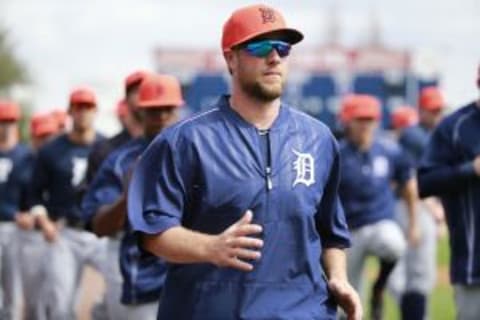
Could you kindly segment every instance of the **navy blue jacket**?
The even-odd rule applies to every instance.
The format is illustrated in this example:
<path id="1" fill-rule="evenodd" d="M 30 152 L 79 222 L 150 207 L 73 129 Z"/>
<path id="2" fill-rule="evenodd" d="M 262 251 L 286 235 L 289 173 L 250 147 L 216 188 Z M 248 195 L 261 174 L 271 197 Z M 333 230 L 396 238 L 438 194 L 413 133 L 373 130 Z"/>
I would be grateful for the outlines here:
<path id="1" fill-rule="evenodd" d="M 33 163 L 33 155 L 30 149 L 26 146 L 22 144 L 17 144 L 15 147 L 7 151 L 0 151 L 0 221 L 13 221 L 15 214 L 21 210 L 27 210 L 28 193 Z"/>
<path id="2" fill-rule="evenodd" d="M 395 193 L 391 183 L 395 182 L 400 188 L 414 175 L 411 160 L 405 154 L 397 143 L 392 140 L 376 138 L 368 151 L 362 152 L 355 145 L 345 140 L 340 143 L 341 167 L 340 197 L 344 207 L 349 227 L 354 229 L 386 219 L 394 219 Z"/>
<path id="3" fill-rule="evenodd" d="M 235 222 L 250 208 L 253 212 L 253 221 L 263 226 L 263 241 L 262 258 L 254 263 L 254 270 L 247 273 L 228 268 L 220 268 L 210 264 L 170 264 L 157 319 L 335 319 L 336 307 L 329 294 L 320 261 L 323 248 L 349 246 L 349 234 L 337 192 L 339 180 L 339 157 L 335 140 L 327 127 L 318 121 L 285 105 L 281 107 L 277 118 L 269 131 L 266 148 L 262 147 L 263 139 L 258 130 L 244 120 L 229 106 L 228 97 L 223 97 L 212 110 L 167 129 L 149 145 L 135 170 L 129 190 L 128 211 L 130 222 L 135 230 L 150 234 L 157 234 L 178 225 L 207 234 L 218 234 Z"/>
<path id="4" fill-rule="evenodd" d="M 404 129 L 401 134 L 398 141 L 402 147 L 408 154 L 415 163 L 415 166 L 419 166 L 418 165 L 430 138 L 431 132 L 424 127 L 419 124 L 419 125 L 412 126 Z"/>
<path id="5" fill-rule="evenodd" d="M 32 190 L 33 204 L 43 204 L 47 209 L 50 218 L 56 220 L 64 217 L 70 223 L 76 224 L 81 221 L 82 216 L 78 200 L 76 193 L 84 178 L 87 168 L 87 160 L 92 144 L 88 145 L 81 145 L 73 143 L 66 134 L 62 134 L 46 144 L 39 149 L 36 159 L 33 173 Z M 96 141 L 103 138 L 101 136 L 97 136 Z"/>
<path id="6" fill-rule="evenodd" d="M 480 107 L 473 102 L 450 115 L 443 120 L 433 133 L 420 165 L 418 174 L 420 197 L 437 196 L 441 198 L 446 214 L 446 218 L 448 226 L 451 251 L 450 276 L 452 283 L 480 285 L 480 179 L 475 173 L 473 166 L 473 159 L 480 154 Z"/>
<path id="7" fill-rule="evenodd" d="M 158 301 L 164 282 L 166 274 L 166 265 L 164 261 L 157 257 L 146 252 L 139 247 L 136 235 L 127 224 L 121 240 L 120 253 L 120 266 L 123 278 L 121 302 L 125 304 L 138 304 Z M 98 209 L 102 206 L 114 203 L 125 190 L 128 176 L 138 158 L 148 145 L 149 141 L 143 137 L 131 141 L 112 152 L 102 164 L 83 200 L 82 205 L 84 218 L 88 223 L 92 220 Z"/>

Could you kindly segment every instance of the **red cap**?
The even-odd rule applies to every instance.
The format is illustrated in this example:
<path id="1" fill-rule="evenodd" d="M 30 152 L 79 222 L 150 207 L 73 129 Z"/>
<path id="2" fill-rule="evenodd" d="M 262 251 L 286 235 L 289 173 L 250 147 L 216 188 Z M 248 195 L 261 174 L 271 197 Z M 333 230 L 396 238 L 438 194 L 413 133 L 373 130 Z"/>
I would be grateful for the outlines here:
<path id="1" fill-rule="evenodd" d="M 144 78 L 148 76 L 149 73 L 147 71 L 139 70 L 128 75 L 125 79 L 125 89 L 127 90 L 131 87 L 140 83 Z"/>
<path id="2" fill-rule="evenodd" d="M 89 104 L 95 106 L 96 106 L 96 98 L 94 93 L 91 89 L 87 88 L 79 88 L 74 90 L 73 90 L 70 95 L 69 101 L 69 105 L 80 104 Z"/>
<path id="3" fill-rule="evenodd" d="M 359 94 L 352 95 L 346 96 L 342 102 L 342 108 L 340 114 L 340 118 L 343 122 L 347 123 L 354 119 L 365 118 L 369 118 L 377 120 L 380 118 L 381 114 L 380 103 L 378 99 L 374 97 L 369 95 Z"/>
<path id="4" fill-rule="evenodd" d="M 427 110 L 433 111 L 443 109 L 445 105 L 444 101 L 443 96 L 437 87 L 426 87 L 425 88 L 421 90 L 418 104 L 420 108 Z"/>
<path id="5" fill-rule="evenodd" d="M 138 93 L 138 107 L 141 108 L 168 106 L 180 106 L 184 104 L 182 96 L 180 83 L 175 77 L 168 75 L 150 75 L 141 82 Z"/>
<path id="6" fill-rule="evenodd" d="M 263 5 L 253 5 L 241 8 L 233 12 L 229 19 L 224 23 L 222 38 L 222 50 L 225 52 L 231 50 L 231 48 L 261 35 L 274 32 L 279 32 L 285 35 L 285 41 L 294 44 L 300 42 L 303 38 L 303 34 L 297 30 L 291 28 L 287 28 L 285 20 L 281 13 L 274 8 Z"/>
<path id="7" fill-rule="evenodd" d="M 338 115 L 341 122 L 344 124 L 348 123 L 351 119 L 351 109 L 354 107 L 356 95 L 351 94 L 344 97 L 341 102 L 341 106 L 340 111 Z"/>
<path id="8" fill-rule="evenodd" d="M 412 126 L 418 123 L 419 120 L 418 113 L 413 107 L 409 106 L 401 106 L 396 108 L 391 114 L 391 124 L 394 129 L 401 129 Z"/>
<path id="9" fill-rule="evenodd" d="M 59 129 L 59 125 L 53 114 L 36 114 L 31 117 L 30 123 L 30 132 L 33 137 L 37 137 L 49 134 L 53 134 L 57 133 Z"/>
<path id="10" fill-rule="evenodd" d="M 121 119 L 125 117 L 128 113 L 128 107 L 125 99 L 123 99 L 117 102 L 116 111 L 117 117 Z"/>
<path id="11" fill-rule="evenodd" d="M 16 103 L 9 101 L 0 101 L 0 121 L 17 121 L 19 120 L 21 116 L 21 112 L 20 108 Z"/>

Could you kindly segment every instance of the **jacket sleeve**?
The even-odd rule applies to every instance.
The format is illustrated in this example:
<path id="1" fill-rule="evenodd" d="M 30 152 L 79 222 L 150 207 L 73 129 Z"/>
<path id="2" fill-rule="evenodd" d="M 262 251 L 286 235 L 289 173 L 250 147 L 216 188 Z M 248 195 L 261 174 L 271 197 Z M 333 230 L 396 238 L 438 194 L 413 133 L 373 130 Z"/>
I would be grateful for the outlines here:
<path id="1" fill-rule="evenodd" d="M 420 197 L 440 196 L 458 192 L 466 187 L 466 182 L 470 179 L 476 177 L 472 160 L 468 160 L 460 159 L 452 140 L 452 133 L 448 129 L 449 127 L 440 125 L 434 132 L 428 145 L 420 164 L 418 171 L 418 175 L 419 191 Z"/>
<path id="2" fill-rule="evenodd" d="M 191 174 L 191 154 L 185 148 L 185 144 L 179 143 L 175 133 L 168 130 L 155 139 L 142 155 L 134 170 L 128 193 L 128 217 L 133 230 L 151 234 L 161 233 L 170 228 L 181 224 L 182 219 L 187 200 L 187 191 L 189 187 L 189 181 Z"/>
<path id="3" fill-rule="evenodd" d="M 119 198 L 123 191 L 122 178 L 118 176 L 115 170 L 115 163 L 117 158 L 117 154 L 113 153 L 103 162 L 94 177 L 82 201 L 82 218 L 87 222 L 91 222 L 97 211 L 101 206 L 110 204 L 114 202 Z"/>
<path id="4" fill-rule="evenodd" d="M 340 163 L 338 147 L 332 136 L 332 143 L 333 147 L 331 152 L 333 153 L 333 159 L 328 180 L 324 188 L 324 192 L 317 211 L 316 218 L 316 226 L 320 235 L 321 243 L 323 248 L 332 247 L 345 248 L 350 246 L 350 236 L 345 215 L 339 197 L 338 191 L 340 179 Z"/>
<path id="5" fill-rule="evenodd" d="M 30 206 L 41 205 L 45 204 L 44 194 L 48 191 L 50 171 L 48 158 L 46 153 L 44 149 L 40 148 L 34 162 L 29 200 L 30 200 Z"/>

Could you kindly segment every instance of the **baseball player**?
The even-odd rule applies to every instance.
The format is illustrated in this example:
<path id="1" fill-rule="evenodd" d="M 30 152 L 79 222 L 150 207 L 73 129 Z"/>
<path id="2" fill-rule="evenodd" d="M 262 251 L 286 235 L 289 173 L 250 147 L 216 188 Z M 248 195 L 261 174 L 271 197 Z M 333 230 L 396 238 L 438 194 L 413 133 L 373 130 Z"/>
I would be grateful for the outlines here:
<path id="1" fill-rule="evenodd" d="M 53 111 L 52 110 L 51 114 L 56 120 L 58 124 L 59 128 L 59 133 L 65 132 L 66 129 L 68 125 L 69 119 L 68 113 L 63 110 L 58 109 Z"/>
<path id="2" fill-rule="evenodd" d="M 142 134 L 142 127 L 136 106 L 137 102 L 138 89 L 141 82 L 148 73 L 144 71 L 135 71 L 127 76 L 125 80 L 125 98 L 121 100 L 117 106 L 117 114 L 122 126 L 122 131 L 116 135 L 109 139 L 100 141 L 94 145 L 88 159 L 88 167 L 85 180 L 82 184 L 82 191 L 86 192 L 102 163 L 111 152 Z M 94 306 L 92 313 L 92 317 L 97 320 L 105 318 L 112 319 L 120 319 L 125 316 L 125 311 L 120 302 L 121 291 L 123 282 L 118 262 L 119 258 L 120 242 L 121 234 L 105 233 L 93 227 L 90 219 L 86 219 L 88 228 L 100 236 L 108 236 L 105 255 L 108 257 L 100 270 L 106 282 L 106 290 L 103 301 Z"/>
<path id="3" fill-rule="evenodd" d="M 74 90 L 70 95 L 68 111 L 72 119 L 72 129 L 66 133 L 60 135 L 40 148 L 36 157 L 33 175 L 32 189 L 33 204 L 44 207 L 43 211 L 36 209 L 36 218 L 49 244 L 46 259 L 48 266 L 42 289 L 42 306 L 48 315 L 48 319 L 74 319 L 74 308 L 79 281 L 84 265 L 88 263 L 99 269 L 100 260 L 106 258 L 97 256 L 99 251 L 103 244 L 96 236 L 83 230 L 83 226 L 81 212 L 76 200 L 76 189 L 84 178 L 87 167 L 87 158 L 93 144 L 101 138 L 95 131 L 93 127 L 93 122 L 96 111 L 96 99 L 94 94 L 90 89 L 82 88 Z"/>
<path id="4" fill-rule="evenodd" d="M 44 257 L 46 253 L 46 247 L 41 234 L 36 228 L 35 223 L 35 211 L 31 212 L 22 212 L 16 215 L 16 223 L 20 230 L 18 232 L 18 244 L 19 248 L 18 255 L 23 293 L 23 314 L 25 319 L 35 319 L 39 320 L 44 319 L 38 303 L 41 299 L 43 292 L 40 288 L 43 282 L 47 266 L 44 262 Z M 34 152 L 54 137 L 59 132 L 60 128 L 58 122 L 54 116 L 50 114 L 36 114 L 32 116 L 30 123 L 30 137 L 32 148 Z"/>
<path id="5" fill-rule="evenodd" d="M 344 248 L 349 247 L 349 235 L 337 193 L 339 174 L 337 145 L 329 130 L 320 122 L 283 104 L 280 98 L 287 73 L 287 57 L 293 45 L 304 38 L 298 30 L 288 28 L 280 12 L 265 5 L 252 5 L 234 11 L 223 27 L 222 48 L 232 80 L 232 95 L 220 98 L 213 109 L 167 129 L 150 144 L 135 168 L 128 195 L 128 216 L 133 229 L 142 235 L 142 242 L 146 249 L 170 262 L 166 281 L 160 301 L 158 319 L 336 319 L 336 300 L 347 312 L 351 319 L 361 319 L 362 313 L 359 298 L 347 281 Z"/>
<path id="6" fill-rule="evenodd" d="M 19 319 L 21 289 L 20 276 L 18 269 L 16 230 L 14 221 L 21 212 L 26 210 L 26 194 L 31 173 L 32 159 L 32 154 L 28 147 L 19 142 L 18 125 L 21 115 L 20 107 L 16 103 L 1 100 L 0 105 L 0 281 L 0 319 Z"/>
<path id="7" fill-rule="evenodd" d="M 418 222 L 421 233 L 421 237 L 418 246 L 408 248 L 404 257 L 398 265 L 392 277 L 392 288 L 395 296 L 399 297 L 402 315 L 402 319 L 425 319 L 427 315 L 428 297 L 434 286 L 436 279 L 436 258 L 437 224 L 442 225 L 444 218 L 443 210 L 436 199 L 430 198 L 420 203 L 418 213 Z M 416 111 L 412 108 L 400 109 L 392 114 L 392 124 L 405 125 L 404 129 L 399 132 L 398 140 L 401 146 L 410 156 L 416 164 L 420 161 L 420 158 L 424 151 L 431 133 L 440 120 L 445 103 L 440 91 L 434 87 L 427 87 L 421 91 L 418 102 L 419 114 L 419 123 L 415 114 L 408 114 Z M 402 226 L 406 226 L 406 214 L 404 204 L 399 201 L 398 206 L 399 219 Z M 405 121 L 401 124 L 402 114 Z"/>
<path id="8" fill-rule="evenodd" d="M 348 271 L 349 279 L 358 291 L 362 291 L 362 276 L 367 256 L 372 255 L 380 259 L 380 272 L 374 283 L 370 302 L 371 304 L 372 319 L 382 319 L 383 307 L 383 294 L 387 280 L 395 265 L 405 251 L 406 243 L 402 231 L 394 220 L 395 193 L 390 184 L 396 183 L 406 202 L 409 214 L 408 240 L 414 244 L 418 237 L 415 215 L 416 187 L 411 166 L 397 145 L 392 141 L 377 137 L 376 131 L 381 114 L 379 101 L 372 96 L 366 95 L 350 96 L 344 101 L 340 115 L 347 128 L 345 132 L 345 138 L 340 145 L 340 167 L 342 173 L 339 190 L 341 201 L 344 206 L 348 225 L 352 233 L 352 246 L 348 253 Z"/>
<path id="9" fill-rule="evenodd" d="M 121 296 L 121 302 L 126 306 L 121 314 L 117 313 L 116 319 L 156 319 L 158 303 L 166 272 L 165 262 L 155 256 L 146 253 L 138 247 L 135 234 L 126 224 L 126 191 L 129 177 L 136 160 L 148 145 L 151 140 L 164 128 L 177 120 L 178 114 L 177 110 L 183 103 L 179 82 L 174 77 L 163 75 L 151 75 L 143 80 L 139 88 L 137 108 L 140 113 L 145 133 L 144 137 L 135 139 L 113 152 L 103 163 L 83 201 L 84 216 L 90 220 L 94 231 L 98 234 L 110 236 L 116 234 L 120 231 L 126 230 L 121 239 L 120 264 L 123 277 L 123 288 Z M 120 297 L 116 297 L 118 303 Z"/>
<path id="10" fill-rule="evenodd" d="M 457 319 L 462 320 L 478 319 L 480 312 L 480 262 L 478 254 L 479 233 L 477 229 L 479 225 L 480 201 L 480 145 L 477 140 L 480 133 L 480 100 L 470 103 L 444 118 L 433 132 L 419 166 L 418 173 L 419 191 L 421 197 L 438 196 L 441 200 L 445 210 L 450 242 L 450 279 L 454 286 L 457 314 Z M 477 84 L 480 89 L 480 64 L 479 66 Z"/>
<path id="11" fill-rule="evenodd" d="M 142 128 L 138 113 L 136 110 L 136 103 L 139 85 L 143 79 L 148 73 L 145 71 L 135 71 L 127 76 L 125 80 L 125 99 L 119 102 L 117 113 L 122 125 L 122 129 L 120 133 L 109 139 L 100 142 L 94 146 L 88 160 L 88 167 L 86 177 L 87 185 L 92 181 L 95 174 L 102 163 L 111 152 L 132 139 L 141 135 L 142 133 Z"/>

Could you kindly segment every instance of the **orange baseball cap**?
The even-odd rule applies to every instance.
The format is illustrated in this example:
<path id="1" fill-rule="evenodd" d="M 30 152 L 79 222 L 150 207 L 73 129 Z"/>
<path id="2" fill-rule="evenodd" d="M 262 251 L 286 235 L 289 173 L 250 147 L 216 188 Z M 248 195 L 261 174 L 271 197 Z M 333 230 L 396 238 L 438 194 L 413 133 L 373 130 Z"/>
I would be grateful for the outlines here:
<path id="1" fill-rule="evenodd" d="M 71 92 L 69 100 L 69 105 L 71 106 L 75 104 L 89 104 L 95 106 L 96 106 L 96 98 L 94 93 L 91 89 L 87 88 L 77 88 Z"/>
<path id="2" fill-rule="evenodd" d="M 127 90 L 131 87 L 138 84 L 149 74 L 147 71 L 142 70 L 138 70 L 128 75 L 125 79 L 125 90 Z"/>
<path id="3" fill-rule="evenodd" d="M 59 129 L 59 125 L 53 114 L 36 114 L 31 117 L 30 123 L 30 132 L 33 137 L 37 137 L 49 134 L 53 134 L 57 133 Z"/>
<path id="4" fill-rule="evenodd" d="M 341 102 L 341 106 L 340 111 L 338 115 L 339 116 L 339 120 L 344 124 L 348 123 L 351 119 L 351 113 L 352 113 L 351 109 L 354 107 L 356 95 L 351 94 L 344 97 Z"/>
<path id="5" fill-rule="evenodd" d="M 142 108 L 168 106 L 175 106 L 179 107 L 185 103 L 182 96 L 180 83 L 175 77 L 168 75 L 150 75 L 141 82 L 138 93 L 138 107 Z"/>
<path id="6" fill-rule="evenodd" d="M 341 119 L 346 123 L 347 123 L 354 119 L 372 119 L 377 120 L 381 117 L 381 112 L 380 103 L 378 99 L 373 96 L 369 95 L 361 94 L 356 94 L 345 97 L 342 103 L 342 110 L 340 114 Z"/>
<path id="7" fill-rule="evenodd" d="M 224 25 L 221 44 L 223 52 L 230 51 L 233 47 L 259 36 L 275 32 L 279 32 L 285 36 L 285 40 L 291 44 L 299 43 L 304 37 L 302 33 L 297 30 L 287 27 L 286 22 L 282 14 L 277 10 L 271 7 L 264 5 L 252 5 L 235 10 Z"/>
<path id="8" fill-rule="evenodd" d="M 413 107 L 409 106 L 402 106 L 395 108 L 391 114 L 391 124 L 394 129 L 401 129 L 412 126 L 418 123 L 419 120 L 418 113 Z"/>
<path id="9" fill-rule="evenodd" d="M 17 121 L 19 120 L 21 116 L 21 112 L 20 108 L 16 103 L 9 101 L 0 101 L 0 121 Z"/>
<path id="10" fill-rule="evenodd" d="M 444 102 L 443 95 L 437 87 L 430 86 L 432 87 L 426 87 L 421 90 L 418 104 L 420 108 L 427 110 L 432 111 L 443 109 L 445 105 L 445 100 Z"/>

